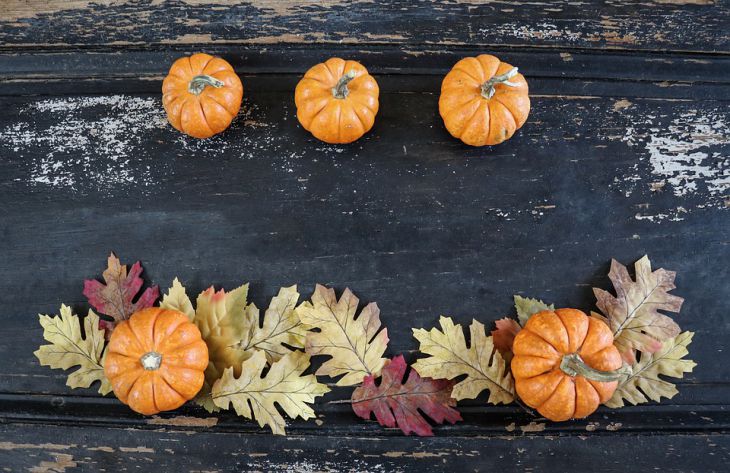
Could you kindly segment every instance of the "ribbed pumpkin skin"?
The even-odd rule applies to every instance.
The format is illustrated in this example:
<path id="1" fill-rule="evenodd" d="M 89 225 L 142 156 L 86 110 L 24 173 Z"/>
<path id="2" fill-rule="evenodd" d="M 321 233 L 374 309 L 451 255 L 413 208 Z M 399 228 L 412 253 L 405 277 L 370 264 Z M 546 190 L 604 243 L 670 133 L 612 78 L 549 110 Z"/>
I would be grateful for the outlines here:
<path id="1" fill-rule="evenodd" d="M 310 68 L 298 84 L 295 91 L 295 102 L 297 109 L 297 117 L 302 126 L 320 140 L 333 144 L 344 144 L 353 142 L 362 136 L 372 128 L 379 108 L 379 88 L 377 83 L 364 66 L 355 61 L 333 58 Z M 345 98 L 336 98 L 333 94 L 332 90 L 344 75 L 352 70 L 355 76 L 347 85 L 349 92 Z"/>
<path id="2" fill-rule="evenodd" d="M 496 145 L 510 138 L 526 122 L 530 109 L 530 100 L 528 96 L 528 86 L 524 77 L 519 73 L 509 81 L 519 86 L 513 87 L 500 83 L 495 85 L 495 94 L 490 98 L 482 97 L 480 86 L 494 76 L 504 74 L 514 67 L 490 55 L 481 55 L 477 57 L 468 57 L 459 61 L 443 79 L 439 104 L 439 112 L 449 133 L 470 146 Z"/>
<path id="3" fill-rule="evenodd" d="M 154 307 L 141 310 L 116 326 L 107 347 L 104 368 L 105 374 L 111 383 L 116 397 L 138 413 L 149 415 L 177 408 L 195 396 L 203 385 L 204 371 L 208 365 L 208 350 L 197 327 L 189 321 L 186 315 L 178 311 Z M 161 364 L 157 370 L 145 370 L 141 362 L 142 356 L 151 351 L 161 354 Z"/>
<path id="4" fill-rule="evenodd" d="M 581 376 L 570 377 L 559 368 L 563 355 L 578 353 L 586 365 L 601 371 L 611 371 L 622 367 L 622 360 L 618 350 L 613 344 L 613 334 L 606 324 L 575 309 L 559 309 L 554 311 L 543 311 L 531 316 L 523 328 L 515 338 L 513 346 L 514 355 L 511 365 L 517 393 L 522 401 L 550 420 L 559 421 L 585 417 L 595 411 L 600 404 L 608 400 L 616 389 L 617 381 L 607 382 L 594 381 Z"/>
<path id="5" fill-rule="evenodd" d="M 175 61 L 171 67 L 162 87 L 163 97 L 163 105 L 167 114 L 168 121 L 178 130 L 195 138 L 208 138 L 227 129 L 240 110 L 243 93 L 242 83 L 230 64 L 224 60 L 204 53 L 199 53 L 188 57 L 183 57 Z M 224 82 L 221 88 L 206 86 L 198 96 L 187 90 L 191 80 L 198 75 L 207 75 Z"/>

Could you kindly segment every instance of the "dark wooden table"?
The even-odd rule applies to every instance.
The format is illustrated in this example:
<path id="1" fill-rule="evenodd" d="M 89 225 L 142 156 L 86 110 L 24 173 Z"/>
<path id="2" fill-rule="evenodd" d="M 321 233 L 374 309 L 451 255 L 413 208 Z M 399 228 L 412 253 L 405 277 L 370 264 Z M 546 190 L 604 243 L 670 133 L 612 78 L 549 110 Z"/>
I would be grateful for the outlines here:
<path id="1" fill-rule="evenodd" d="M 730 454 L 729 264 L 730 6 L 726 0 L 562 1 L 541 2 L 475 1 L 162 1 L 6 0 L 0 10 L 0 284 L 0 468 L 4 471 L 385 471 L 651 471 L 727 471 Z M 337 388 L 318 402 L 319 422 L 290 421 L 287 437 L 276 437 L 229 412 L 211 416 L 194 405 L 151 419 L 136 415 L 112 397 L 65 387 L 65 373 L 40 366 L 32 353 L 43 341 L 36 313 L 57 313 L 61 301 L 85 311 L 81 281 L 99 275 L 110 249 L 128 263 L 141 258 L 149 280 L 165 288 L 178 275 L 194 294 L 211 284 L 228 289 L 250 280 L 252 300 L 263 307 L 280 286 L 298 283 L 305 295 L 319 282 L 353 290 L 365 301 L 378 301 L 391 339 L 388 353 L 416 357 L 411 327 L 433 327 L 441 313 L 467 324 L 474 317 L 486 323 L 510 313 L 513 293 L 586 309 L 594 307 L 591 286 L 609 287 L 606 275 L 611 257 L 628 265 L 647 252 L 656 266 L 678 271 L 676 294 L 687 298 L 678 323 L 697 334 L 689 352 L 699 366 L 679 383 L 679 394 L 673 400 L 616 410 L 603 408 L 584 421 L 553 424 L 526 414 L 518 406 L 486 406 L 485 397 L 459 404 L 465 422 L 435 428 L 436 438 L 413 438 L 356 418 L 347 405 L 328 402 L 347 398 L 352 390 Z M 529 81 L 533 107 L 528 122 L 509 143 L 480 149 L 463 146 L 448 135 L 436 110 L 440 80 L 459 58 L 486 52 L 519 66 Z M 293 99 L 294 85 L 308 67 L 333 55 L 356 59 L 365 64 L 381 85 L 381 107 L 374 130 L 351 146 L 330 146 L 317 141 L 297 124 Z M 234 65 L 246 87 L 243 112 L 229 132 L 204 142 L 183 137 L 166 124 L 161 104 L 160 83 L 174 58 L 197 51 L 221 55 Z"/>

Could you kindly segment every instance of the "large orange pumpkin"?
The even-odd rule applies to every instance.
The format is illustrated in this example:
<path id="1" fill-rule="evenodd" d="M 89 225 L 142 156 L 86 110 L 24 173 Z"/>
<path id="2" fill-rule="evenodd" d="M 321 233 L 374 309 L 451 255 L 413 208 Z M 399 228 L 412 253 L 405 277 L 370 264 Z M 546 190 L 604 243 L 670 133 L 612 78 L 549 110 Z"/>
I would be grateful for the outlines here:
<path id="1" fill-rule="evenodd" d="M 608 400 L 617 388 L 617 380 L 623 375 L 621 355 L 613 343 L 613 336 L 609 327 L 598 319 L 589 317 L 580 310 L 572 309 L 559 309 L 554 311 L 546 310 L 533 315 L 514 339 L 511 367 L 517 393 L 522 401 L 550 420 L 557 421 L 586 417 L 597 409 L 598 405 Z"/>
<path id="2" fill-rule="evenodd" d="M 333 144 L 343 144 L 353 142 L 362 136 L 372 128 L 379 106 L 379 87 L 374 78 L 370 76 L 365 67 L 355 61 L 332 58 L 323 63 L 318 64 L 308 70 L 297 86 L 295 92 L 295 102 L 297 109 L 297 117 L 302 126 L 320 140 Z"/>
<path id="3" fill-rule="evenodd" d="M 243 95 L 243 85 L 229 63 L 222 59 L 201 53 L 187 57 L 183 57 L 175 61 L 171 67 L 162 87 L 163 97 L 163 105 L 167 113 L 168 120 L 174 128 L 196 138 L 208 138 L 227 129 L 239 111 Z"/>
<path id="4" fill-rule="evenodd" d="M 527 82 L 516 68 L 490 55 L 481 55 L 477 57 L 468 57 L 459 61 L 443 79 L 439 104 L 439 112 L 449 133 L 469 145 L 476 146 L 493 145 L 498 144 L 512 137 L 516 130 L 523 126 L 528 116 L 530 108 Z"/>
<path id="5" fill-rule="evenodd" d="M 106 349 L 104 372 L 111 383 L 116 397 L 137 412 L 148 415 L 177 408 L 195 396 L 203 385 L 204 371 L 208 365 L 208 350 L 199 330 L 182 312 L 154 307 L 141 310 L 116 326 Z"/>

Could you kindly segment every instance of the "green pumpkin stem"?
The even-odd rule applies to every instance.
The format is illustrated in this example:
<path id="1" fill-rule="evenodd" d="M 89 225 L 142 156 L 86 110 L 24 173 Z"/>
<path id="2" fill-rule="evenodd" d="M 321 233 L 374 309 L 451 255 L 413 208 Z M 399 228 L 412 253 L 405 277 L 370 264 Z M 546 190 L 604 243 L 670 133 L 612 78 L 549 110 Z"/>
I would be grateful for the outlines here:
<path id="1" fill-rule="evenodd" d="M 518 74 L 518 67 L 513 67 L 512 69 L 502 74 L 494 76 L 482 84 L 480 88 L 482 97 L 489 100 L 496 92 L 495 85 L 499 84 L 503 84 L 510 87 L 519 87 L 519 84 L 508 81 Z"/>
<path id="2" fill-rule="evenodd" d="M 594 381 L 603 382 L 617 381 L 623 377 L 632 375 L 632 370 L 630 366 L 625 364 L 616 370 L 610 371 L 602 371 L 588 366 L 578 354 L 574 353 L 563 356 L 560 365 L 560 369 L 570 377 L 580 376 Z"/>
<path id="3" fill-rule="evenodd" d="M 188 87 L 189 92 L 195 95 L 200 95 L 206 86 L 211 86 L 216 88 L 220 88 L 224 86 L 224 82 L 218 79 L 208 75 L 197 75 L 189 82 Z"/>
<path id="4" fill-rule="evenodd" d="M 332 88 L 332 93 L 334 97 L 338 99 L 342 99 L 346 98 L 349 93 L 349 90 L 347 86 L 348 83 L 355 78 L 356 73 L 352 70 L 350 70 L 341 77 L 335 87 Z"/>

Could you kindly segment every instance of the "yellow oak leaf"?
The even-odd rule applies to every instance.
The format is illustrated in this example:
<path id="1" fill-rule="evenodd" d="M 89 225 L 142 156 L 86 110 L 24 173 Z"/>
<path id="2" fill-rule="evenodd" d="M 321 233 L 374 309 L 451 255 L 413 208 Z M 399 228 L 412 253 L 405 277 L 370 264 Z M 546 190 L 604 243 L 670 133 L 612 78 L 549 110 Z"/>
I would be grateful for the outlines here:
<path id="1" fill-rule="evenodd" d="M 278 295 L 273 297 L 264 315 L 263 326 L 260 326 L 259 316 L 259 310 L 253 303 L 246 309 L 246 332 L 243 339 L 239 345 L 240 349 L 250 355 L 254 350 L 263 350 L 269 363 L 277 361 L 292 351 L 286 345 L 296 348 L 303 348 L 309 327 L 301 322 L 295 311 L 299 296 L 296 285 L 285 288 L 280 288 Z"/>
<path id="2" fill-rule="evenodd" d="M 275 435 L 285 435 L 285 420 L 276 407 L 277 404 L 290 418 L 300 417 L 306 420 L 315 417 L 315 413 L 309 404 L 313 403 L 315 398 L 329 392 L 329 387 L 318 382 L 315 375 L 301 375 L 309 366 L 310 357 L 305 353 L 298 351 L 291 352 L 272 364 L 267 373 L 262 377 L 262 372 L 267 364 L 265 352 L 257 351 L 237 369 L 241 375 L 237 378 L 232 367 L 227 368 L 220 379 L 216 381 L 212 388 L 212 401 L 220 408 L 227 409 L 232 405 L 237 414 L 249 419 L 255 418 L 261 427 L 268 425 Z"/>
<path id="3" fill-rule="evenodd" d="M 678 391 L 674 384 L 661 378 L 662 375 L 677 378 L 682 378 L 684 373 L 691 372 L 696 365 L 694 361 L 683 359 L 688 353 L 687 347 L 691 342 L 694 332 L 684 332 L 676 337 L 664 341 L 660 350 L 653 353 L 641 353 L 641 359 L 632 366 L 632 374 L 621 380 L 612 398 L 605 403 L 608 407 L 617 408 L 625 406 L 624 400 L 634 405 L 650 401 L 660 402 L 661 398 L 665 397 L 670 399 L 676 395 Z"/>
<path id="4" fill-rule="evenodd" d="M 186 315 L 187 315 L 190 321 L 194 321 L 195 311 L 191 301 L 187 295 L 185 287 L 181 283 L 178 278 L 175 278 L 167 294 L 164 295 L 159 307 L 180 311 Z"/>
<path id="5" fill-rule="evenodd" d="M 626 267 L 612 259 L 610 271 L 608 275 L 616 291 L 616 296 L 602 289 L 593 288 L 597 301 L 597 306 L 606 317 L 601 317 L 613 331 L 615 344 L 627 362 L 632 364 L 636 361 L 635 350 L 651 354 L 661 349 L 663 341 L 676 336 L 680 333 L 680 328 L 672 319 L 658 311 L 679 312 L 684 299 L 669 293 L 674 287 L 675 272 L 661 269 L 652 272 L 649 258 L 645 255 L 635 263 L 636 282 L 632 280 Z"/>
<path id="6" fill-rule="evenodd" d="M 455 385 L 452 392 L 452 397 L 458 400 L 475 398 L 485 389 L 489 390 L 489 402 L 495 404 L 512 402 L 514 398 L 514 383 L 506 363 L 494 346 L 492 337 L 486 335 L 484 325 L 474 319 L 470 327 L 471 340 L 468 348 L 461 325 L 455 325 L 450 317 L 441 316 L 440 321 L 441 331 L 434 327 L 430 332 L 423 329 L 413 329 L 414 336 L 420 343 L 420 352 L 431 356 L 417 360 L 413 367 L 420 376 L 436 379 L 452 379 L 462 375 L 468 376 Z"/>
<path id="7" fill-rule="evenodd" d="M 320 332 L 308 332 L 306 340 L 306 352 L 311 355 L 328 355 L 332 357 L 323 363 L 315 374 L 333 377 L 344 375 L 337 382 L 337 386 L 348 386 L 362 383 L 365 376 L 379 374 L 386 360 L 383 356 L 389 341 L 386 328 L 379 332 L 381 325 L 377 303 L 370 303 L 361 310 L 359 317 L 355 318 L 359 300 L 348 288 L 337 301 L 335 291 L 318 284 L 311 298 L 311 303 L 305 301 L 295 310 L 302 322 L 313 328 L 318 328 Z"/>
<path id="8" fill-rule="evenodd" d="M 55 317 L 39 314 L 39 321 L 44 330 L 43 337 L 51 344 L 42 346 L 34 353 L 42 365 L 65 370 L 75 366 L 80 366 L 77 370 L 68 375 L 67 386 L 74 388 L 88 388 L 96 381 L 100 381 L 99 393 L 105 395 L 112 390 L 111 385 L 104 374 L 103 363 L 103 354 L 105 339 L 105 331 L 99 328 L 99 318 L 91 309 L 84 321 L 84 330 L 86 338 L 82 337 L 79 317 L 73 314 L 70 307 L 62 304 L 59 317 Z"/>

